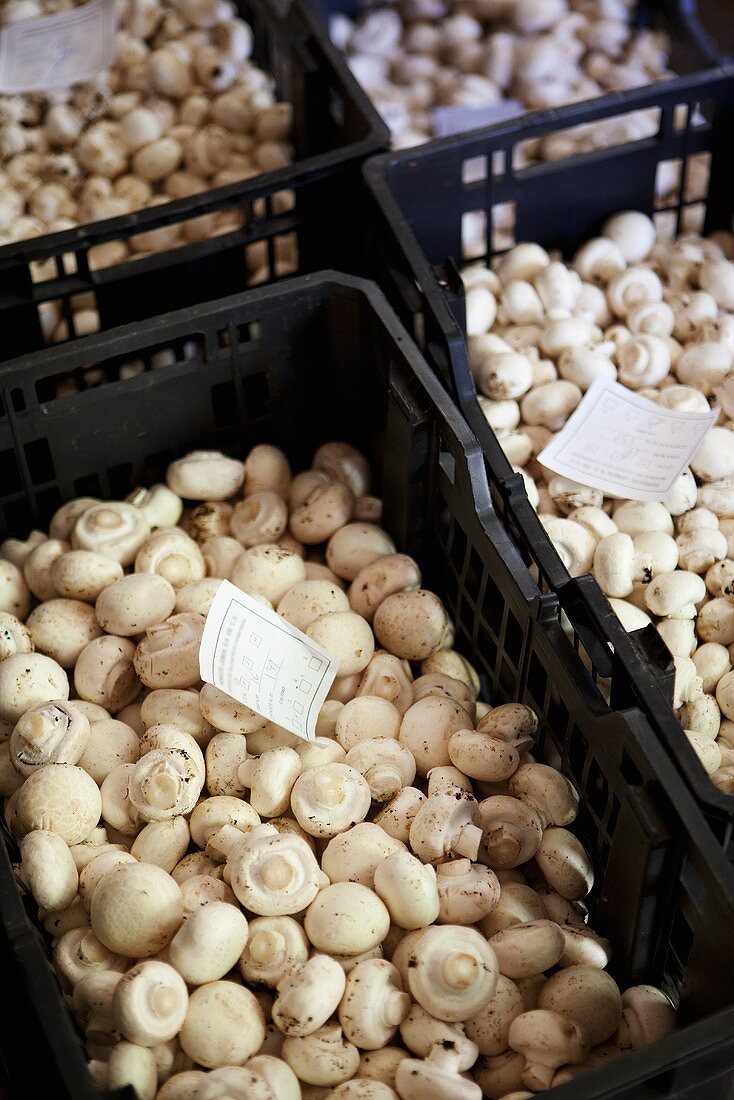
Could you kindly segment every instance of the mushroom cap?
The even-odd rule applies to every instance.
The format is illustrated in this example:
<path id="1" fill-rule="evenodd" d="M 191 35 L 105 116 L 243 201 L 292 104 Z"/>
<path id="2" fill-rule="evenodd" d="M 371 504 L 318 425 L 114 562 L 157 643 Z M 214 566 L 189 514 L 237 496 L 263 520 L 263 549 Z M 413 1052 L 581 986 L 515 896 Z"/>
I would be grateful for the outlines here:
<path id="1" fill-rule="evenodd" d="M 185 1053 L 197 1063 L 211 1069 L 243 1063 L 260 1049 L 265 1037 L 264 1013 L 255 995 L 243 986 L 229 981 L 215 981 L 197 987 L 190 995 L 186 1017 L 180 1032 L 180 1043 Z"/>
<path id="2" fill-rule="evenodd" d="M 326 955 L 314 955 L 304 963 L 291 969 L 278 984 L 278 995 L 272 1009 L 273 1021 L 286 1036 L 302 1036 L 311 1034 L 323 1025 L 336 1010 L 344 993 L 346 985 L 346 977 L 342 968 L 334 959 Z"/>
<path id="3" fill-rule="evenodd" d="M 359 772 L 345 764 L 335 762 L 314 767 L 300 774 L 291 791 L 291 809 L 300 826 L 312 836 L 331 837 L 352 827 L 367 816 L 371 803 L 369 784 Z"/>
<path id="4" fill-rule="evenodd" d="M 401 715 L 397 707 L 391 702 L 377 695 L 361 694 L 343 704 L 336 718 L 334 733 L 337 741 L 347 753 L 358 744 L 377 736 L 397 739 L 400 731 Z"/>
<path id="5" fill-rule="evenodd" d="M 30 631 L 16 616 L 4 611 L 0 611 L 0 661 L 12 655 L 33 652 L 35 647 Z"/>
<path id="6" fill-rule="evenodd" d="M 94 603 L 105 588 L 123 577 L 123 568 L 119 562 L 103 554 L 88 550 L 71 550 L 53 561 L 50 572 L 51 580 L 59 596 Z"/>
<path id="7" fill-rule="evenodd" d="M 350 676 L 364 671 L 374 654 L 374 638 L 369 624 L 360 616 L 350 610 L 344 611 L 329 612 L 320 616 L 309 625 L 306 631 L 307 636 L 320 645 L 338 662 L 340 676 Z"/>
<path id="8" fill-rule="evenodd" d="M 126 502 L 113 501 L 94 504 L 84 510 L 75 523 L 71 537 L 72 548 L 101 553 L 116 560 L 123 566 L 131 565 L 138 551 L 150 533 L 150 526 L 141 511 Z"/>
<path id="9" fill-rule="evenodd" d="M 323 878 L 314 855 L 306 842 L 294 833 L 280 833 L 268 825 L 252 829 L 234 849 L 228 858 L 227 867 L 233 891 L 243 906 L 252 912 L 265 916 L 280 916 L 300 912 L 308 906 L 318 894 Z"/>
<path id="10" fill-rule="evenodd" d="M 149 627 L 164 621 L 172 614 L 176 600 L 176 593 L 173 587 L 165 578 L 154 573 L 135 573 L 122 578 L 106 587 L 98 596 L 95 607 L 96 616 L 100 625 L 107 633 L 125 637 L 143 633 Z"/>
<path id="11" fill-rule="evenodd" d="M 500 972 L 511 978 L 533 977 L 550 969 L 558 963 L 564 950 L 564 939 L 561 930 L 553 921 L 541 919 L 534 921 L 516 924 L 497 932 L 491 936 L 489 942 L 495 952 Z"/>
<path id="12" fill-rule="evenodd" d="M 568 780 L 554 768 L 538 763 L 532 763 L 521 765 L 510 779 L 508 785 L 510 792 L 534 809 L 539 816 L 544 829 L 548 825 L 564 826 L 572 822 L 576 817 L 578 808 L 578 794 Z"/>
<path id="13" fill-rule="evenodd" d="M 100 786 L 113 768 L 125 763 L 135 763 L 139 757 L 140 748 L 138 735 L 128 724 L 115 719 L 107 718 L 91 722 L 89 735 L 83 752 L 77 762 Z"/>
<path id="14" fill-rule="evenodd" d="M 115 1025 L 126 1039 L 141 1046 L 148 1047 L 167 1042 L 177 1035 L 184 1021 L 188 1004 L 188 994 L 184 980 L 173 967 L 159 960 L 146 960 L 129 969 L 116 985 L 112 1000 L 112 1012 Z"/>
<path id="15" fill-rule="evenodd" d="M 454 1022 L 462 1021 L 476 1015 L 494 996 L 499 972 L 496 958 L 491 947 L 476 929 L 453 925 L 435 925 L 410 934 L 413 938 L 407 966 L 408 984 L 412 996 L 424 1008 L 439 1019 Z"/>
<path id="16" fill-rule="evenodd" d="M 190 833 L 187 820 L 181 815 L 166 820 L 149 822 L 137 835 L 131 847 L 131 852 L 139 861 L 154 864 L 170 873 L 187 851 L 190 841 Z"/>
<path id="17" fill-rule="evenodd" d="M 421 572 L 416 562 L 409 555 L 388 553 L 362 566 L 353 578 L 348 593 L 349 602 L 353 610 L 371 623 L 378 608 L 387 597 L 401 591 L 419 588 L 421 581 Z"/>
<path id="18" fill-rule="evenodd" d="M 188 688 L 197 683 L 200 677 L 199 662 L 199 650 L 205 621 L 202 615 L 191 613 L 182 613 L 171 616 L 166 620 L 147 628 L 146 635 L 138 644 L 134 654 L 135 670 L 142 683 L 151 688 L 177 687 Z"/>
<path id="19" fill-rule="evenodd" d="M 451 626 L 446 610 L 438 596 L 427 590 L 418 588 L 396 592 L 388 596 L 379 604 L 374 617 L 374 627 L 375 635 L 382 646 L 397 657 L 413 661 L 424 660 L 432 654 L 450 644 Z"/>
<path id="20" fill-rule="evenodd" d="M 412 929 L 427 927 L 437 919 L 440 911 L 440 902 L 435 869 L 430 865 L 424 865 L 420 860 L 405 849 L 400 849 L 383 859 L 376 869 L 374 876 L 374 889 L 387 906 L 392 922 L 401 928 Z"/>
<path id="21" fill-rule="evenodd" d="M 93 894 L 90 915 L 92 928 L 102 943 L 117 954 L 138 959 L 154 955 L 169 944 L 183 920 L 183 908 L 180 888 L 171 876 L 160 868 L 151 864 L 136 863 L 116 867 L 103 878 Z"/>
<path id="22" fill-rule="evenodd" d="M 0 661 L 0 721 L 16 723 L 27 710 L 54 700 L 67 700 L 69 696 L 69 683 L 65 672 L 56 661 L 40 653 L 16 653 Z"/>
<path id="23" fill-rule="evenodd" d="M 78 708 L 64 700 L 56 700 L 27 710 L 16 723 L 10 737 L 11 761 L 22 775 L 27 776 L 47 763 L 63 763 L 76 764 L 84 752 L 90 733 L 89 721 Z"/>
<path id="24" fill-rule="evenodd" d="M 323 614 L 349 610 L 349 601 L 343 590 L 328 580 L 317 579 L 301 581 L 292 585 L 278 603 L 276 612 L 298 629 L 305 632 L 313 622 Z"/>
<path id="25" fill-rule="evenodd" d="M 62 910 L 71 905 L 77 893 L 79 877 L 73 857 L 66 842 L 56 833 L 46 830 L 32 830 L 21 839 L 20 846 L 23 879 L 38 905 L 53 911 Z"/>
<path id="26" fill-rule="evenodd" d="M 472 863 L 469 859 L 458 859 L 438 865 L 437 883 L 440 906 L 438 922 L 444 924 L 468 925 L 477 923 L 495 908 L 500 896 L 500 885 L 494 872 L 487 867 Z"/>
<path id="27" fill-rule="evenodd" d="M 232 567 L 229 578 L 231 582 L 245 592 L 253 596 L 264 596 L 275 607 L 292 586 L 306 579 L 306 572 L 303 560 L 296 552 L 275 544 L 262 544 L 244 551 Z"/>
<path id="28" fill-rule="evenodd" d="M 49 599 L 37 606 L 27 619 L 27 627 L 30 632 L 36 650 L 53 658 L 65 669 L 72 668 L 88 642 L 102 635 L 102 630 L 97 621 L 92 607 L 82 601 L 65 599 Z"/>
<path id="29" fill-rule="evenodd" d="M 388 857 L 397 852 L 405 852 L 404 844 L 387 833 L 377 824 L 365 821 L 334 837 L 329 841 L 322 854 L 321 867 L 332 883 L 340 881 L 353 881 L 374 889 L 375 874 L 378 868 L 383 867 Z"/>
<path id="30" fill-rule="evenodd" d="M 352 582 L 366 566 L 383 557 L 394 554 L 395 550 L 394 544 L 385 531 L 373 524 L 352 522 L 342 527 L 331 536 L 326 548 L 326 563 L 337 576 Z"/>
<path id="31" fill-rule="evenodd" d="M 402 1100 L 421 1100 L 428 1095 L 438 1100 L 482 1100 L 482 1091 L 479 1085 L 460 1074 L 457 1065 L 458 1059 L 454 1051 L 448 1051 L 439 1046 L 434 1046 L 425 1060 L 406 1059 L 400 1062 L 396 1071 L 396 1088 Z"/>
<path id="32" fill-rule="evenodd" d="M 350 521 L 354 508 L 354 496 L 346 484 L 329 480 L 326 484 L 317 486 L 310 492 L 305 501 L 291 512 L 289 527 L 290 533 L 303 544 L 312 545 L 326 541 L 340 528 Z"/>
<path id="33" fill-rule="evenodd" d="M 217 729 L 229 733 L 252 733 L 267 725 L 267 719 L 212 685 L 205 682 L 200 692 L 198 702 L 204 719 Z"/>
<path id="34" fill-rule="evenodd" d="M 431 695 L 414 702 L 404 713 L 399 734 L 399 741 L 411 751 L 416 761 L 418 774 L 425 776 L 432 768 L 450 765 L 449 742 L 453 734 L 467 727 L 469 717 L 465 708 L 459 703 L 447 697 Z"/>
<path id="35" fill-rule="evenodd" d="M 504 975 L 499 974 L 495 995 L 479 1014 L 465 1021 L 464 1030 L 467 1038 L 476 1044 L 481 1055 L 497 1056 L 507 1049 L 509 1028 L 512 1020 L 525 1011 L 523 999 L 517 987 L 512 980 Z"/>
<path id="36" fill-rule="evenodd" d="M 391 963 L 384 959 L 374 958 L 359 963 L 347 975 L 345 992 L 339 1005 L 339 1020 L 346 1037 L 361 1049 L 378 1049 L 384 1047 L 392 1038 L 410 1010 L 411 997 L 404 992 L 399 972 Z"/>
<path id="37" fill-rule="evenodd" d="M 301 925 L 290 916 L 277 917 L 260 917 L 250 922 L 248 939 L 239 959 L 239 968 L 244 978 L 248 981 L 273 987 L 277 986 L 287 972 L 307 960 L 309 955 L 309 943 Z"/>
<path id="38" fill-rule="evenodd" d="M 593 884 L 593 868 L 588 854 L 575 836 L 566 829 L 552 827 L 546 829 L 535 857 L 537 863 L 549 886 L 567 900 L 580 900 L 588 894 Z"/>
<path id="39" fill-rule="evenodd" d="M 570 966 L 552 975 L 541 990 L 538 1003 L 540 1009 L 549 1009 L 569 1018 L 579 1025 L 589 1045 L 594 1047 L 610 1038 L 619 1025 L 622 1013 L 622 997 L 614 979 L 603 970 L 593 966 Z"/>
<path id="40" fill-rule="evenodd" d="M 82 699 L 104 707 L 111 712 L 117 712 L 134 701 L 139 693 L 141 686 L 136 674 L 133 662 L 136 647 L 130 640 L 109 635 L 105 635 L 88 643 L 79 655 L 74 672 L 74 686 L 77 693 Z"/>
<path id="41" fill-rule="evenodd" d="M 519 764 L 519 753 L 512 745 L 482 732 L 466 729 L 461 729 L 453 733 L 448 743 L 448 752 L 451 762 L 465 774 L 474 779 L 485 782 L 501 782 L 509 778 L 516 770 Z"/>
<path id="42" fill-rule="evenodd" d="M 27 831 L 42 829 L 58 834 L 68 845 L 82 843 L 97 825 L 102 811 L 102 799 L 96 783 L 81 768 L 65 763 L 51 763 L 40 768 L 27 778 L 18 795 L 16 810 L 20 824 Z"/>
<path id="43" fill-rule="evenodd" d="M 494 908 L 480 923 L 480 929 L 487 937 L 491 937 L 494 933 L 517 924 L 544 919 L 549 915 L 542 897 L 534 890 L 523 882 L 509 882 L 502 880 L 499 900 Z"/>
<path id="44" fill-rule="evenodd" d="M 320 891 L 307 909 L 304 925 L 307 936 L 316 949 L 340 955 L 355 955 L 368 951 L 383 941 L 390 927 L 390 915 L 384 903 L 374 892 L 358 883 L 350 882 L 340 882 L 329 885 Z"/>
<path id="45" fill-rule="evenodd" d="M 200 985 L 223 978 L 236 964 L 245 948 L 248 936 L 248 924 L 244 915 L 236 906 L 223 901 L 210 901 L 191 912 L 173 938 L 168 948 L 168 958 L 188 985 Z"/>
<path id="46" fill-rule="evenodd" d="M 245 467 L 242 462 L 232 459 L 217 451 L 192 451 L 186 456 L 170 464 L 166 474 L 167 487 L 183 499 L 206 501 L 225 500 L 235 495 L 243 485 L 245 474 Z"/>
<path id="47" fill-rule="evenodd" d="M 350 444 L 340 441 L 331 441 L 318 448 L 313 457 L 312 464 L 314 470 L 322 472 L 330 478 L 348 485 L 355 497 L 361 497 L 370 490 L 370 467 L 365 457 Z"/>
<path id="48" fill-rule="evenodd" d="M 343 1036 L 341 1027 L 331 1024 L 320 1028 L 306 1036 L 291 1036 L 286 1038 L 282 1048 L 282 1058 L 297 1071 L 299 1079 L 307 1084 L 320 1085 L 335 1085 L 352 1077 L 359 1065 L 359 1052 L 356 1046 Z"/>

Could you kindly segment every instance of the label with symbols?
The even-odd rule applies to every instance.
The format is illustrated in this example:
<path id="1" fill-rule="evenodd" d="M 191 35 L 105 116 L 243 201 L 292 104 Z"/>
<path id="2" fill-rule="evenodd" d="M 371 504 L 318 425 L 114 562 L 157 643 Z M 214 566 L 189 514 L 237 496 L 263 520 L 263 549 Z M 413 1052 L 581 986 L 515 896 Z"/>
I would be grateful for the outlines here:
<path id="1" fill-rule="evenodd" d="M 55 15 L 8 24 L 0 29 L 0 93 L 15 94 L 66 87 L 92 79 L 112 64 L 115 46 L 116 12 L 114 0 L 92 0 L 87 4 Z"/>
<path id="2" fill-rule="evenodd" d="M 304 739 L 314 740 L 317 718 L 338 671 L 338 662 L 325 650 L 273 611 L 225 580 L 220 586 L 207 616 L 200 649 L 200 677 L 275 723 Z"/>
<path id="3" fill-rule="evenodd" d="M 719 408 L 704 412 L 682 412 L 666 408 L 644 398 L 616 382 L 595 380 L 564 427 L 538 456 L 539 462 L 549 470 L 585 485 L 600 489 L 608 496 L 644 501 L 662 501 L 719 418 Z"/>

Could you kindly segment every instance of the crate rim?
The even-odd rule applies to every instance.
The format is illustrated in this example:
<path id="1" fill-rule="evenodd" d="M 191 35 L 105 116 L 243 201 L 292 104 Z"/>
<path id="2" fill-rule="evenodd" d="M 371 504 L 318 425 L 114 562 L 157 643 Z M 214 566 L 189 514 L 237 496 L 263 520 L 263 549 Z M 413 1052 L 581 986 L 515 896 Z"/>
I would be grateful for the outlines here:
<path id="1" fill-rule="evenodd" d="M 360 162 L 389 145 L 389 129 L 347 65 L 343 56 L 332 42 L 324 25 L 307 0 L 290 0 L 287 11 L 277 14 L 273 0 L 264 0 L 265 5 L 283 22 L 295 11 L 326 56 L 341 85 L 364 118 L 368 132 L 360 139 L 332 150 L 304 157 L 283 168 L 259 174 L 251 179 L 210 189 L 156 206 L 144 208 L 61 231 L 0 245 L 0 271 L 19 261 L 31 262 L 62 252 L 72 252 L 81 247 L 92 247 L 120 237 L 164 226 L 170 222 L 184 220 L 187 214 L 194 216 L 208 213 L 210 205 L 218 207 L 236 199 L 253 200 L 289 187 L 326 178 L 333 170 L 351 162 Z M 91 272 L 91 277 L 132 264 L 145 262 L 144 258 Z M 179 249 L 167 250 L 161 255 L 185 251 L 186 244 Z"/>

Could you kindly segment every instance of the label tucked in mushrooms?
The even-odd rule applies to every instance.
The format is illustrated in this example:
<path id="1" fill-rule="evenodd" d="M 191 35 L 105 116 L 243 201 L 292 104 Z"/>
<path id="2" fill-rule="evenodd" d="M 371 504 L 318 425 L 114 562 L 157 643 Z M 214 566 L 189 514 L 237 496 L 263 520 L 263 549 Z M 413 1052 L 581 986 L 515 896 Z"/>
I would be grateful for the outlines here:
<path id="1" fill-rule="evenodd" d="M 0 29 L 0 93 L 13 94 L 65 87 L 91 79 L 112 65 L 115 47 L 116 11 L 114 0 L 93 0 L 86 4 L 55 15 L 12 23 Z"/>
<path id="2" fill-rule="evenodd" d="M 719 407 L 706 412 L 682 412 L 664 407 L 638 395 L 618 383 L 596 379 L 565 425 L 538 456 L 538 461 L 550 470 L 581 483 L 600 489 L 607 495 L 642 501 L 662 501 L 719 418 Z"/>
<path id="3" fill-rule="evenodd" d="M 337 674 L 339 663 L 324 649 L 268 607 L 227 581 L 222 581 L 207 616 L 200 649 L 200 668 L 201 678 L 297 736 L 310 740 L 314 740 L 318 715 Z"/>

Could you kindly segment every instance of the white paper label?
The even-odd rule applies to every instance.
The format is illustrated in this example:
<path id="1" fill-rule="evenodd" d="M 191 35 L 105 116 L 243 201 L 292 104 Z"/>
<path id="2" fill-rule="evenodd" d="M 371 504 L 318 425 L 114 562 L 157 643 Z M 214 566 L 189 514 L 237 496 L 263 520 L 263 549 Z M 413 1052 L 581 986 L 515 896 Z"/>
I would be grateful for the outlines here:
<path id="1" fill-rule="evenodd" d="M 338 671 L 338 662 L 325 650 L 273 611 L 225 580 L 221 583 L 206 619 L 200 650 L 200 678 L 303 739 L 313 740 L 319 713 Z"/>
<path id="2" fill-rule="evenodd" d="M 89 80 L 110 67 L 114 57 L 116 10 L 114 0 L 93 0 L 83 6 L 51 16 L 10 24 L 0 29 L 0 93 L 15 94 L 64 87 Z"/>
<path id="3" fill-rule="evenodd" d="M 520 101 L 509 99 L 473 108 L 459 106 L 435 108 L 432 113 L 434 134 L 438 138 L 489 126 L 518 117 L 526 112 L 526 108 Z"/>
<path id="4" fill-rule="evenodd" d="M 602 490 L 606 495 L 644 501 L 662 501 L 719 417 L 719 408 L 706 413 L 681 412 L 664 408 L 615 382 L 597 380 L 591 386 L 564 427 L 538 456 L 539 462 L 550 470 L 576 481 Z"/>

